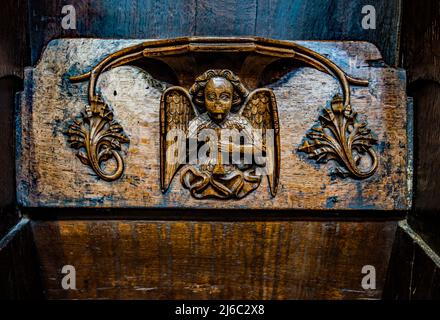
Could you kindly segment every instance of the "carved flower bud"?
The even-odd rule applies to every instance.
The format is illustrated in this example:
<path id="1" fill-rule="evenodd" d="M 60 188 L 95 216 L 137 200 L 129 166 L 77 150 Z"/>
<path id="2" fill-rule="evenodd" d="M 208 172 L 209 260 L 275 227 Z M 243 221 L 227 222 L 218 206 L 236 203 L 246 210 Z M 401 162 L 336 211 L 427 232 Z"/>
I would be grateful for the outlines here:
<path id="1" fill-rule="evenodd" d="M 335 114 L 339 114 L 343 112 L 344 111 L 344 107 L 342 98 L 338 95 L 335 95 L 332 100 L 331 103 L 331 107 L 333 111 Z"/>

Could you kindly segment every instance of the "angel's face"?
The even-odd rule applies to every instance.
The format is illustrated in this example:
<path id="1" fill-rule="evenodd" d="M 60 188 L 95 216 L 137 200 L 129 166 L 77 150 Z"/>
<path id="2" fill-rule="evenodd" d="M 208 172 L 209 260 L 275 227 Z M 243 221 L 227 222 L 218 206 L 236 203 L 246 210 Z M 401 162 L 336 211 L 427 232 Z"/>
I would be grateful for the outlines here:
<path id="1" fill-rule="evenodd" d="M 223 121 L 226 117 L 230 110 L 232 105 L 233 91 L 233 87 L 231 83 L 227 80 L 221 77 L 215 77 L 210 79 L 205 88 L 205 102 L 208 113 L 212 120 L 219 123 Z"/>

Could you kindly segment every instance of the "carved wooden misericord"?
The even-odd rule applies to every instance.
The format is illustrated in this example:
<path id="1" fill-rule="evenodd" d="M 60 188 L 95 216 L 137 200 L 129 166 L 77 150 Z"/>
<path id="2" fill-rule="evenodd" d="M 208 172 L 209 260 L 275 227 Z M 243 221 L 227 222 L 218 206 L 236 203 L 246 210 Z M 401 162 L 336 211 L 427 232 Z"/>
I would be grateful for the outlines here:
<path id="1" fill-rule="evenodd" d="M 97 39 L 55 40 L 48 46 L 39 65 L 28 72 L 27 87 L 34 89 L 23 92 L 18 130 L 23 157 L 18 159 L 18 197 L 24 205 L 131 207 L 181 207 L 221 208 L 224 202 L 231 208 L 317 209 L 322 208 L 407 208 L 410 189 L 407 156 L 406 115 L 403 77 L 394 69 L 367 65 L 365 61 L 381 59 L 377 49 L 365 43 L 298 42 L 274 40 L 255 37 L 237 38 L 194 37 L 163 40 L 101 40 Z M 362 66 L 351 70 L 347 57 L 355 57 Z M 201 158 L 205 146 L 209 146 L 206 158 Z"/>
<path id="2" fill-rule="evenodd" d="M 160 156 L 161 162 L 161 190 L 166 192 L 174 176 L 192 154 L 188 154 L 186 139 L 197 139 L 201 129 L 217 130 L 219 147 L 216 155 L 203 161 L 197 158 L 197 163 L 184 166 L 180 182 L 197 198 L 240 199 L 257 188 L 262 178 L 258 172 L 256 154 L 267 155 L 265 164 L 271 195 L 275 197 L 278 185 L 280 161 L 279 126 L 276 98 L 270 89 L 256 89 L 250 93 L 233 72 L 227 69 L 221 70 L 211 69 L 199 76 L 188 92 L 184 87 L 175 86 L 166 90 L 162 95 L 160 108 L 161 144 Z M 234 39 L 230 39 L 230 43 L 223 43 L 214 39 L 205 39 L 207 43 L 195 44 L 190 43 L 178 44 L 183 40 L 167 43 L 167 48 L 156 48 L 149 43 L 124 49 L 105 58 L 90 72 L 70 79 L 74 81 L 89 79 L 89 96 L 90 106 L 87 106 L 82 121 L 76 119 L 67 132 L 72 148 L 85 148 L 86 153 L 78 152 L 77 157 L 85 164 L 91 166 L 98 176 L 107 181 L 113 181 L 120 177 L 124 168 L 124 162 L 118 151 L 121 143 L 129 142 L 120 125 L 113 120 L 113 114 L 100 96 L 96 94 L 96 84 L 99 74 L 114 67 L 125 65 L 149 56 L 173 56 L 195 51 L 206 51 L 215 53 L 252 50 L 261 55 L 261 61 L 254 57 L 249 60 L 247 68 L 286 57 L 302 61 L 337 78 L 341 85 L 344 98 L 335 97 L 331 102 L 331 108 L 324 109 L 324 115 L 319 116 L 320 127 L 315 126 L 307 133 L 303 145 L 298 149 L 318 161 L 336 160 L 343 168 L 336 170 L 343 176 L 350 175 L 361 180 L 372 175 L 377 169 L 377 158 L 373 146 L 377 141 L 371 135 L 366 122 L 358 123 L 350 102 L 350 84 L 366 86 L 368 81 L 353 78 L 347 75 L 332 61 L 317 53 L 292 43 L 255 39 L 252 47 L 247 43 L 235 43 Z M 169 160 L 175 155 L 168 149 L 175 143 L 166 137 L 173 130 L 181 130 L 184 135 L 184 158 Z M 223 155 L 232 151 L 239 147 L 239 154 L 250 153 L 254 160 L 248 163 L 224 164 Z M 249 140 L 244 144 L 220 141 L 220 131 L 234 129 Z M 274 142 L 266 149 L 265 144 L 257 142 L 255 129 L 264 130 L 260 138 L 265 139 L 267 129 L 273 130 L 272 137 Z M 101 168 L 100 163 L 113 157 L 116 161 L 115 173 L 107 174 Z M 363 154 L 369 155 L 373 161 L 366 172 L 357 167 Z M 196 148 L 190 152 L 196 153 L 200 149 Z"/>

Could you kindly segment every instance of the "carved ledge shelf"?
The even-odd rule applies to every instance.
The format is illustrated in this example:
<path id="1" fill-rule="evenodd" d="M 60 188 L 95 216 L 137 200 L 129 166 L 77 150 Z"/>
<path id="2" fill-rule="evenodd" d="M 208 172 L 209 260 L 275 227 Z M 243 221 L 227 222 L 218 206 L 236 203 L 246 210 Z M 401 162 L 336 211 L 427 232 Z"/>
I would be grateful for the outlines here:
<path id="1" fill-rule="evenodd" d="M 35 67 L 26 69 L 25 89 L 20 96 L 17 115 L 17 189 L 20 205 L 31 207 L 177 208 L 287 210 L 292 209 L 405 210 L 411 207 L 412 165 L 412 120 L 405 93 L 405 71 L 383 65 L 380 53 L 374 45 L 365 42 L 283 41 L 251 37 L 243 38 L 197 37 L 159 40 L 58 39 L 50 42 Z M 168 132 L 181 128 L 188 139 L 205 127 L 216 129 L 236 128 L 249 135 L 251 142 L 241 146 L 242 153 L 260 151 L 268 160 L 263 166 L 272 168 L 267 178 L 254 175 L 260 163 L 228 166 L 221 162 L 201 164 L 175 164 L 170 162 Z M 263 139 L 273 133 L 273 144 L 262 143 L 260 148 L 254 133 L 261 129 Z M 219 143 L 220 148 L 233 148 Z"/>

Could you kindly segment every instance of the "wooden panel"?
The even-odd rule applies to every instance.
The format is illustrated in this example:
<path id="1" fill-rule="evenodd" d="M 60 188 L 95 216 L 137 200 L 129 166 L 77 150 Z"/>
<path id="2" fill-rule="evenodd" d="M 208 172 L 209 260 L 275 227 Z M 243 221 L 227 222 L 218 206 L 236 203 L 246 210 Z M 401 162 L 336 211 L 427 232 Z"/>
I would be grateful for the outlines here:
<path id="1" fill-rule="evenodd" d="M 255 33 L 260 36 L 280 39 L 305 40 L 359 40 L 368 41 L 378 46 L 384 57 L 385 62 L 391 65 L 397 65 L 397 55 L 399 43 L 400 9 L 400 1 L 393 1 L 371 0 L 366 1 L 334 0 L 258 0 Z M 362 9 L 366 4 L 374 7 L 376 11 L 376 29 L 362 29 L 362 22 L 363 16 Z"/>
<path id="2" fill-rule="evenodd" d="M 15 99 L 16 92 L 21 90 L 24 65 L 28 64 L 30 59 L 29 51 L 27 45 L 25 29 L 27 13 L 26 4 L 26 0 L 17 0 L 3 2 L 0 14 L 0 124 L 0 165 L 2 172 L 0 175 L 0 239 L 19 219 L 16 209 L 15 196 L 15 159 L 14 141 L 15 121 L 14 117 Z"/>
<path id="3" fill-rule="evenodd" d="M 21 219 L 0 241 L 0 300 L 27 299 L 43 299 L 43 294 L 35 248 L 30 224 L 28 219 Z"/>
<path id="4" fill-rule="evenodd" d="M 369 41 L 377 45 L 384 54 L 385 62 L 395 66 L 398 54 L 400 17 L 400 0 L 370 0 L 366 1 L 338 0 L 275 0 L 229 1 L 187 0 L 162 1 L 140 0 L 131 1 L 109 0 L 103 1 L 77 0 L 73 3 L 77 14 L 77 30 L 64 30 L 61 26 L 62 13 L 61 9 L 66 3 L 61 0 L 40 0 L 29 2 L 31 15 L 30 34 L 33 62 L 34 64 L 40 55 L 43 47 L 52 39 L 62 37 L 129 38 L 164 38 L 182 36 L 204 35 L 219 36 L 242 36 L 253 35 L 280 39 L 303 40 L 360 40 Z M 361 24 L 363 16 L 362 7 L 366 5 L 373 5 L 376 10 L 376 29 L 362 29 Z"/>
<path id="5" fill-rule="evenodd" d="M 255 21 L 257 13 L 257 0 L 245 1 L 236 0 L 216 1 L 202 0 L 200 1 L 196 1 L 196 5 L 195 9 L 197 13 L 195 24 L 195 35 L 223 36 L 246 35 L 256 35 L 255 28 Z"/>
<path id="6" fill-rule="evenodd" d="M 438 211 L 440 210 L 440 164 L 438 159 L 440 158 L 440 150 L 439 146 L 440 140 L 440 133 L 437 126 L 440 122 L 440 82 L 429 81 L 415 82 L 411 87 L 411 94 L 414 99 L 415 117 L 415 122 L 416 126 L 414 134 L 415 138 L 415 142 L 418 147 L 416 150 L 415 169 L 417 174 L 416 184 L 415 188 L 416 192 L 414 202 L 417 213 L 430 218 L 440 218 Z"/>
<path id="7" fill-rule="evenodd" d="M 438 123 L 440 122 L 440 70 L 439 66 L 440 62 L 440 29 L 439 25 L 440 17 L 440 5 L 438 1 L 427 1 L 423 3 L 406 1 L 404 8 L 405 19 L 403 24 L 402 47 L 402 64 L 408 71 L 409 95 L 414 98 L 415 120 L 416 166 L 417 176 L 415 190 L 415 207 L 417 214 L 425 215 L 428 219 L 439 215 L 440 205 L 440 164 L 438 160 L 440 156 Z M 432 223 L 427 223 L 428 228 Z"/>
<path id="8" fill-rule="evenodd" d="M 19 219 L 15 206 L 16 197 L 15 196 L 15 161 L 14 138 L 15 125 L 14 116 L 14 110 L 15 94 L 19 89 L 19 80 L 12 77 L 0 78 L 0 131 L 1 135 L 0 142 L 0 165 L 3 169 L 0 175 L 0 239 Z"/>
<path id="9" fill-rule="evenodd" d="M 0 78 L 4 77 L 13 76 L 23 78 L 23 68 L 30 63 L 30 51 L 29 53 L 26 34 L 27 16 L 27 1 L 23 0 L 16 0 L 14 1 L 4 1 L 2 4 L 2 9 L 0 13 L 0 40 L 1 44 L 0 53 Z"/>
<path id="10" fill-rule="evenodd" d="M 384 299 L 405 300 L 440 299 L 440 258 L 421 238 L 418 234 L 414 232 L 406 222 L 401 222 L 396 233 L 396 239 L 393 247 L 384 294 Z"/>
<path id="11" fill-rule="evenodd" d="M 440 69 L 438 65 L 440 58 L 440 28 L 439 24 L 440 14 L 440 3 L 435 0 L 427 0 L 423 2 L 411 1 L 404 1 L 403 12 L 401 48 L 402 67 L 408 70 L 408 78 L 409 84 L 418 80 L 430 80 L 440 82 Z"/>
<path id="12" fill-rule="evenodd" d="M 414 98 L 415 122 L 415 171 L 414 208 L 408 220 L 412 228 L 438 253 L 440 252 L 440 239 L 438 230 L 440 229 L 440 163 L 439 159 L 440 155 L 440 133 L 439 129 L 440 113 L 440 2 L 435 0 L 427 0 L 422 2 L 414 1 L 403 1 L 403 14 L 401 43 L 401 66 L 408 70 L 408 95 Z"/>
<path id="13" fill-rule="evenodd" d="M 403 71 L 390 68 L 369 66 L 366 61 L 380 59 L 380 54 L 374 46 L 364 43 L 301 42 L 301 44 L 322 53 L 353 75 L 370 81 L 370 87 L 353 87 L 352 92 L 352 106 L 359 114 L 368 118 L 370 128 L 378 137 L 379 169 L 370 179 L 362 180 L 336 178 L 328 174 L 332 164 L 317 165 L 298 151 L 305 133 L 316 123 L 321 109 L 339 89 L 336 81 L 324 73 L 308 68 L 291 71 L 280 80 L 270 85 L 276 95 L 281 123 L 281 168 L 279 192 L 275 198 L 270 197 L 266 178 L 258 190 L 240 201 L 196 200 L 175 178 L 168 193 L 162 194 L 159 183 L 159 98 L 165 86 L 138 69 L 127 67 L 115 69 L 104 74 L 100 79 L 100 90 L 104 98 L 114 109 L 116 118 L 130 137 L 131 142 L 126 154 L 126 166 L 124 176 L 114 182 L 100 181 L 91 169 L 80 162 L 68 144 L 64 132 L 84 108 L 87 83 L 70 84 L 65 75 L 84 72 L 110 52 L 134 43 L 130 41 L 84 40 L 58 40 L 51 43 L 38 66 L 29 72 L 22 100 L 21 124 L 18 128 L 21 152 L 18 161 L 18 183 L 19 201 L 23 206 L 148 207 L 220 208 L 323 209 L 361 209 L 400 210 L 408 208 L 410 191 L 407 187 L 407 153 L 411 147 L 407 142 L 406 123 L 405 75 Z M 357 57 L 356 65 L 350 64 L 350 57 Z"/>
<path id="14" fill-rule="evenodd" d="M 63 221 L 45 222 L 33 222 L 33 230 L 39 254 L 46 296 L 50 299 L 78 298 L 83 299 L 314 299 L 359 299 L 380 298 L 397 222 L 325 222 L 319 221 L 259 222 L 125 221 Z M 67 264 L 73 265 L 76 270 L 77 290 L 63 290 L 60 285 L 62 277 L 61 268 Z M 363 265 L 371 265 L 376 268 L 377 286 L 375 290 L 364 290 L 361 286 Z"/>
<path id="15" fill-rule="evenodd" d="M 126 38 L 162 38 L 195 35 L 195 0 L 175 1 L 127 0 L 121 1 L 97 0 L 78 0 L 73 3 L 66 3 L 74 5 L 77 19 L 77 29 L 62 29 L 61 22 L 63 15 L 61 11 L 66 2 L 62 0 L 39 0 L 29 2 L 31 15 L 30 32 L 32 55 L 32 63 L 35 64 L 42 51 L 43 47 L 52 39 L 63 37 L 79 37 Z"/>

